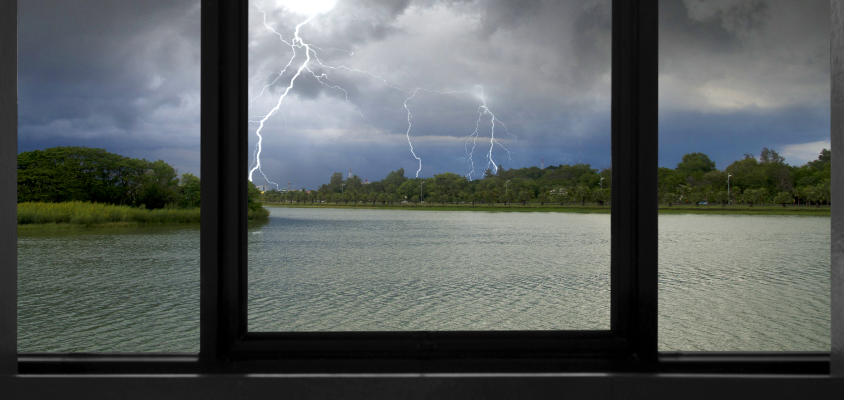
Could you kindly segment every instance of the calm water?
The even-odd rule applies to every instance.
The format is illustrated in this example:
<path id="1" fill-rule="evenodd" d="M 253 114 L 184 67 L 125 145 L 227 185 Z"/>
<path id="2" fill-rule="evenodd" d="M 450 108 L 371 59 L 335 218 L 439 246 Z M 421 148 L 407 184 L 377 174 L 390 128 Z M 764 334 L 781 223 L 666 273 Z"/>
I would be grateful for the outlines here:
<path id="1" fill-rule="evenodd" d="M 269 223 L 249 227 L 249 324 L 252 331 L 595 329 L 609 328 L 609 214 L 434 212 L 387 210 L 311 210 L 274 208 Z M 660 350 L 829 350 L 829 228 L 830 218 L 798 217 L 669 215 L 660 217 Z M 172 227 L 19 232 L 19 265 L 18 346 L 20 352 L 198 352 L 199 282 L 198 225 Z"/>
<path id="2" fill-rule="evenodd" d="M 387 210 L 340 210 L 276 209 L 273 222 L 250 233 L 249 306 L 249 327 L 253 331 L 432 330 L 500 330 L 609 329 L 610 220 L 608 215 L 594 214 L 442 212 Z"/>

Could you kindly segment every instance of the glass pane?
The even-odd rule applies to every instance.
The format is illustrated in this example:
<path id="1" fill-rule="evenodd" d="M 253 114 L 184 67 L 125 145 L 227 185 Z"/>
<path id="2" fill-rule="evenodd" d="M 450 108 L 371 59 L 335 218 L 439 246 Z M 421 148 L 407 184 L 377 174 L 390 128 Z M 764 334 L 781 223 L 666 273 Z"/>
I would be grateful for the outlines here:
<path id="1" fill-rule="evenodd" d="M 824 0 L 798 1 L 686 1 L 660 1 L 659 184 L 660 291 L 659 348 L 663 351 L 830 351 L 830 143 L 829 2 Z"/>
<path id="2" fill-rule="evenodd" d="M 250 1 L 250 181 L 256 186 L 254 220 L 249 227 L 249 331 L 552 330 L 609 329 L 611 156 L 610 151 L 611 1 L 453 2 L 410 1 L 399 4 L 356 1 Z"/>
<path id="3" fill-rule="evenodd" d="M 18 291 L 18 351 L 25 352 L 198 352 L 199 343 L 199 129 L 200 5 L 198 0 L 141 2 L 43 1 L 19 1 Z"/>

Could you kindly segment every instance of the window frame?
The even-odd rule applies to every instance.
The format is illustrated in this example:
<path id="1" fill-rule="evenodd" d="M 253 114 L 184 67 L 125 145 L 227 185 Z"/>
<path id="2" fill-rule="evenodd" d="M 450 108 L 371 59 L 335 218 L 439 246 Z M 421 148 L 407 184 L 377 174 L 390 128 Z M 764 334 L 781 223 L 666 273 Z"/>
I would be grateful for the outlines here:
<path id="1" fill-rule="evenodd" d="M 210 364 L 224 360 L 235 370 L 264 371 L 268 368 L 281 371 L 294 371 L 309 361 L 318 360 L 317 372 L 464 371 L 489 372 L 533 370 L 558 371 L 562 362 L 574 370 L 595 369 L 595 358 L 606 368 L 620 371 L 646 368 L 657 360 L 657 273 L 656 178 L 657 110 L 657 46 L 641 45 L 657 41 L 657 3 L 653 1 L 613 1 L 612 111 L 613 209 L 611 216 L 611 314 L 609 331 L 385 332 L 247 332 L 246 172 L 248 168 L 247 136 L 241 133 L 248 132 L 247 64 L 248 1 L 220 3 L 220 13 L 212 17 L 211 9 L 203 8 L 203 27 L 220 27 L 214 34 L 203 29 L 203 50 L 202 177 L 213 185 L 204 184 L 201 250 L 201 321 L 213 315 L 215 325 L 202 324 L 200 359 Z M 513 364 L 512 359 L 529 359 L 528 365 Z M 208 286 L 218 287 L 211 296 Z M 223 60 L 218 63 L 205 62 L 210 59 Z M 348 360 L 364 361 L 351 365 Z"/>
<path id="2" fill-rule="evenodd" d="M 829 375 L 831 359 L 835 376 L 844 376 L 844 325 L 843 208 L 833 206 L 832 296 L 833 356 L 828 353 L 689 353 L 658 353 L 657 348 L 657 268 L 656 183 L 657 127 L 657 0 L 613 0 L 613 45 L 612 132 L 615 187 L 613 191 L 611 330 L 587 332 L 492 332 L 413 332 L 391 337 L 368 333 L 286 335 L 282 339 L 315 340 L 335 348 L 326 352 L 289 354 L 276 336 L 242 332 L 245 319 L 246 213 L 246 117 L 246 25 L 248 21 L 245 1 L 202 0 L 202 146 L 203 206 L 201 240 L 200 354 L 180 355 L 148 354 L 118 355 L 90 354 L 16 354 L 16 251 L 4 251 L 0 263 L 0 361 L 0 374 L 193 373 L 239 373 L 484 372 L 600 372 L 725 373 Z M 9 55 L 8 37 L 17 37 L 15 22 L 1 24 L 0 65 L 0 128 L 6 128 L 0 135 L 0 194 L 0 207 L 11 210 L 16 174 L 17 124 L 16 94 L 16 54 Z M 844 0 L 831 0 L 833 25 L 832 40 L 833 152 L 844 151 L 842 108 L 844 101 L 841 56 L 834 51 L 844 48 Z M 0 213 L 0 246 L 16 246 L 16 222 L 11 213 Z M 396 348 L 374 347 L 349 352 L 347 347 L 384 338 L 397 341 Z M 842 195 L 842 164 L 833 158 L 833 195 Z M 16 17 L 16 0 L 0 2 L 0 13 L 5 23 Z M 489 340 L 492 347 L 473 352 L 466 349 L 467 341 Z"/>

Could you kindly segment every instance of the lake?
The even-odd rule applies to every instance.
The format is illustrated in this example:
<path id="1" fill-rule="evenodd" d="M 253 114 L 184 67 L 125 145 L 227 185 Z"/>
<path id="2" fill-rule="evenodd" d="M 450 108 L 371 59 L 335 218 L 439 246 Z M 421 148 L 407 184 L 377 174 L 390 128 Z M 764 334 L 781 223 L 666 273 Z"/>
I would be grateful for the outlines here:
<path id="1" fill-rule="evenodd" d="M 249 330 L 254 331 L 570 330 L 609 328 L 610 215 L 606 214 L 405 211 L 401 210 L 271 208 L 271 221 L 249 226 Z M 756 351 L 830 351 L 830 217 L 690 215 L 660 215 L 659 350 Z M 197 352 L 199 337 L 199 225 L 149 227 L 19 231 L 18 347 L 20 352 Z"/>

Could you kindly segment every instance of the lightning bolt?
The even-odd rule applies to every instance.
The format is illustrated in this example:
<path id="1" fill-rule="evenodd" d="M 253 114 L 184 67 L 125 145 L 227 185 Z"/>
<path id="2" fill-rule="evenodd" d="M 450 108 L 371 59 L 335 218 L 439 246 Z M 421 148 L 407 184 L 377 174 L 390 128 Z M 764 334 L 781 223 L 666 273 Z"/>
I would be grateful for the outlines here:
<path id="1" fill-rule="evenodd" d="M 487 162 L 485 169 L 491 169 L 494 173 L 498 173 L 498 167 L 493 157 L 493 151 L 497 145 L 507 153 L 509 161 L 512 163 L 511 151 L 504 146 L 500 141 L 495 138 L 495 130 L 496 124 L 500 125 L 507 134 L 517 139 L 515 136 L 510 133 L 506 125 L 497 118 L 487 105 L 484 87 L 480 85 L 475 86 L 480 89 L 480 96 L 482 103 L 478 108 L 478 118 L 476 122 L 475 130 L 471 134 L 464 138 L 464 148 L 466 151 L 466 158 L 470 166 L 470 171 L 465 176 L 472 181 L 472 175 L 475 171 L 473 158 L 474 150 L 477 145 L 477 141 L 480 131 L 480 125 L 482 120 L 485 115 L 489 115 L 490 119 L 490 146 L 485 158 Z M 468 146 L 471 141 L 471 148 Z"/>
<path id="2" fill-rule="evenodd" d="M 407 124 L 406 136 L 411 154 L 418 163 L 416 174 L 417 179 L 422 169 L 422 159 L 415 153 L 411 138 L 413 114 L 408 104 L 421 91 L 439 95 L 465 94 L 472 91 L 440 91 L 419 87 L 412 89 L 405 89 L 391 84 L 384 78 L 371 72 L 361 70 L 343 65 L 334 66 L 323 63 L 319 58 L 316 50 L 330 50 L 343 52 L 352 57 L 353 52 L 329 47 L 323 48 L 305 42 L 299 35 L 300 29 L 318 15 L 314 13 L 296 26 L 292 40 L 285 40 L 282 34 L 268 24 L 266 12 L 256 6 L 263 16 L 263 25 L 278 36 L 280 42 L 289 47 L 293 54 L 274 80 L 262 88 L 259 94 L 250 99 L 250 110 L 255 100 L 264 95 L 269 88 L 277 84 L 284 74 L 290 70 L 298 54 L 297 49 L 304 51 L 305 59 L 296 69 L 295 73 L 271 110 L 264 115 L 250 118 L 250 122 L 259 124 L 256 133 L 258 141 L 253 152 L 253 160 L 249 168 L 249 180 L 253 181 L 253 176 L 256 171 L 262 175 L 267 182 L 279 188 L 279 183 L 271 182 L 263 171 L 260 159 L 263 139 L 262 131 L 267 121 L 280 111 L 281 105 L 299 77 L 304 73 L 309 74 L 325 87 L 343 92 L 345 102 L 354 108 L 362 119 L 366 121 L 374 129 L 373 124 L 356 104 L 350 100 L 348 92 L 331 79 L 325 72 L 317 73 L 308 66 L 312 61 L 324 70 L 341 70 L 366 75 L 380 81 L 385 87 L 405 93 L 404 107 L 407 113 Z M 485 157 L 487 161 L 486 168 L 498 172 L 498 167 L 493 157 L 493 152 L 497 145 L 508 154 L 508 158 L 512 164 L 511 152 L 495 136 L 496 125 L 500 125 L 508 135 L 516 139 L 502 121 L 497 118 L 487 104 L 483 86 L 477 85 L 476 88 L 480 88 L 480 99 L 482 104 L 478 108 L 478 117 L 474 131 L 464 139 L 465 157 L 469 164 L 469 171 L 465 176 L 471 180 L 475 172 L 473 155 L 480 133 L 480 125 L 484 116 L 488 115 L 490 119 L 490 147 Z M 468 148 L 471 140 L 472 146 Z"/>

